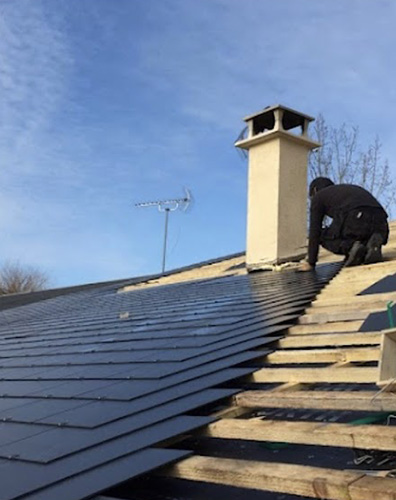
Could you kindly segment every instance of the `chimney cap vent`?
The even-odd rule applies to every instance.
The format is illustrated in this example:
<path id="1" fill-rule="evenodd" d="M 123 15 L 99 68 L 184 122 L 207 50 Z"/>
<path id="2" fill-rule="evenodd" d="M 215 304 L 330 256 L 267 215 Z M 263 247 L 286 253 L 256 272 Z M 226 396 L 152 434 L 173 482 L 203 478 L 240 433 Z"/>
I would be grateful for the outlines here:
<path id="1" fill-rule="evenodd" d="M 302 123 L 304 119 L 310 121 L 308 122 L 314 121 L 314 118 L 308 115 L 302 113 L 291 108 L 278 104 L 274 105 L 265 107 L 262 111 L 246 116 L 244 119 L 245 122 L 251 121 L 251 120 L 260 116 L 267 117 L 273 116 L 273 111 L 280 109 L 284 111 L 283 115 L 286 122 L 284 125 L 284 129 L 287 130 L 298 126 Z"/>
<path id="2" fill-rule="evenodd" d="M 294 136 L 298 136 L 303 139 L 308 140 L 308 125 L 315 119 L 285 106 L 279 105 L 269 106 L 258 113 L 250 115 L 244 119 L 247 124 L 247 137 L 237 141 L 235 145 L 243 148 L 253 140 L 260 138 L 270 137 L 274 133 L 286 133 Z M 295 129 L 301 129 L 300 135 Z"/>

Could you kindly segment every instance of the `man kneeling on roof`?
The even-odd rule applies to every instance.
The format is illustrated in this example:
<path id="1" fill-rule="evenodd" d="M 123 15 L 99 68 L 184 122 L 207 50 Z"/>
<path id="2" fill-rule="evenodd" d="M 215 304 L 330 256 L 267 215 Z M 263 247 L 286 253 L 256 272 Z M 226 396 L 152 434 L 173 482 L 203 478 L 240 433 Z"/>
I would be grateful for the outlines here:
<path id="1" fill-rule="evenodd" d="M 382 261 L 381 247 L 388 242 L 389 229 L 387 219 L 387 213 L 375 197 L 362 187 L 350 184 L 343 184 L 335 185 L 330 179 L 323 177 L 318 177 L 311 182 L 309 189 L 309 195 L 311 203 L 308 254 L 307 261 L 301 264 L 300 270 L 307 271 L 314 269 L 318 258 L 319 244 L 334 254 L 345 255 L 345 266 L 354 266 L 362 264 L 370 264 Z M 333 220 L 328 227 L 323 227 L 323 222 L 326 215 Z"/>

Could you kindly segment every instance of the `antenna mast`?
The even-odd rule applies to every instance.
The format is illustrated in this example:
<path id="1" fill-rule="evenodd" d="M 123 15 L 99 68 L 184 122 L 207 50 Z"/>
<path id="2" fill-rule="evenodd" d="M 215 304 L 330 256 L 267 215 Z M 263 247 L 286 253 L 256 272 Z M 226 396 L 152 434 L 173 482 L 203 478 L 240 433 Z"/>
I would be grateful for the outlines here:
<path id="1" fill-rule="evenodd" d="M 153 207 L 157 207 L 159 212 L 163 212 L 165 215 L 164 240 L 163 244 L 162 267 L 162 275 L 165 271 L 166 259 L 167 243 L 168 233 L 169 213 L 175 211 L 180 208 L 186 210 L 189 205 L 191 201 L 191 194 L 189 190 L 185 187 L 185 196 L 182 198 L 153 201 L 142 202 L 135 204 L 135 207 L 140 208 Z"/>

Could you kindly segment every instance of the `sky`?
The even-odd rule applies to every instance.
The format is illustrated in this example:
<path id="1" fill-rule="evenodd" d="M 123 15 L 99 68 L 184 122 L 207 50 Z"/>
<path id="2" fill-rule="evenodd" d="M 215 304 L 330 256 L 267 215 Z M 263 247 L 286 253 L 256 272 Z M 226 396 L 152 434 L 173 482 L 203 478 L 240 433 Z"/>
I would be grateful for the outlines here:
<path id="1" fill-rule="evenodd" d="M 170 214 L 167 265 L 170 269 L 245 250 L 247 164 L 233 145 L 244 124 L 243 117 L 278 102 L 315 117 L 321 112 L 334 127 L 345 123 L 359 126 L 362 141 L 370 141 L 378 134 L 393 176 L 396 172 L 396 66 L 394 62 L 396 3 L 392 0 L 278 0 L 60 0 L 0 0 L 0 264 L 11 261 L 39 268 L 49 274 L 53 287 L 125 278 L 160 272 L 165 216 L 155 208 L 134 208 L 137 202 L 184 197 L 184 186 L 190 189 L 195 200 L 186 211 L 179 210 Z"/>

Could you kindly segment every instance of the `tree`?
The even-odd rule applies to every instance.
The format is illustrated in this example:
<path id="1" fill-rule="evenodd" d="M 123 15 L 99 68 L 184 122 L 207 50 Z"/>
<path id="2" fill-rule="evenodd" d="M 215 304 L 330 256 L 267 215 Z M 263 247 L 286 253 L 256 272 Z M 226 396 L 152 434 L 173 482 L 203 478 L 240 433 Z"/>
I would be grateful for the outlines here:
<path id="1" fill-rule="evenodd" d="M 42 290 L 48 287 L 49 283 L 49 278 L 46 273 L 36 268 L 28 266 L 23 266 L 17 262 L 6 262 L 0 269 L 0 295 L 19 293 L 24 293 Z"/>
<path id="2" fill-rule="evenodd" d="M 363 147 L 359 143 L 359 128 L 353 126 L 349 127 L 344 123 L 339 128 L 328 126 L 323 116 L 319 115 L 314 124 L 312 137 L 323 146 L 310 153 L 309 164 L 309 180 L 319 176 L 328 177 L 336 183 L 350 183 L 360 185 L 372 193 L 383 205 L 389 211 L 396 200 L 396 189 L 392 180 L 387 159 L 383 159 L 381 152 L 382 146 L 377 136 L 373 142 Z"/>

